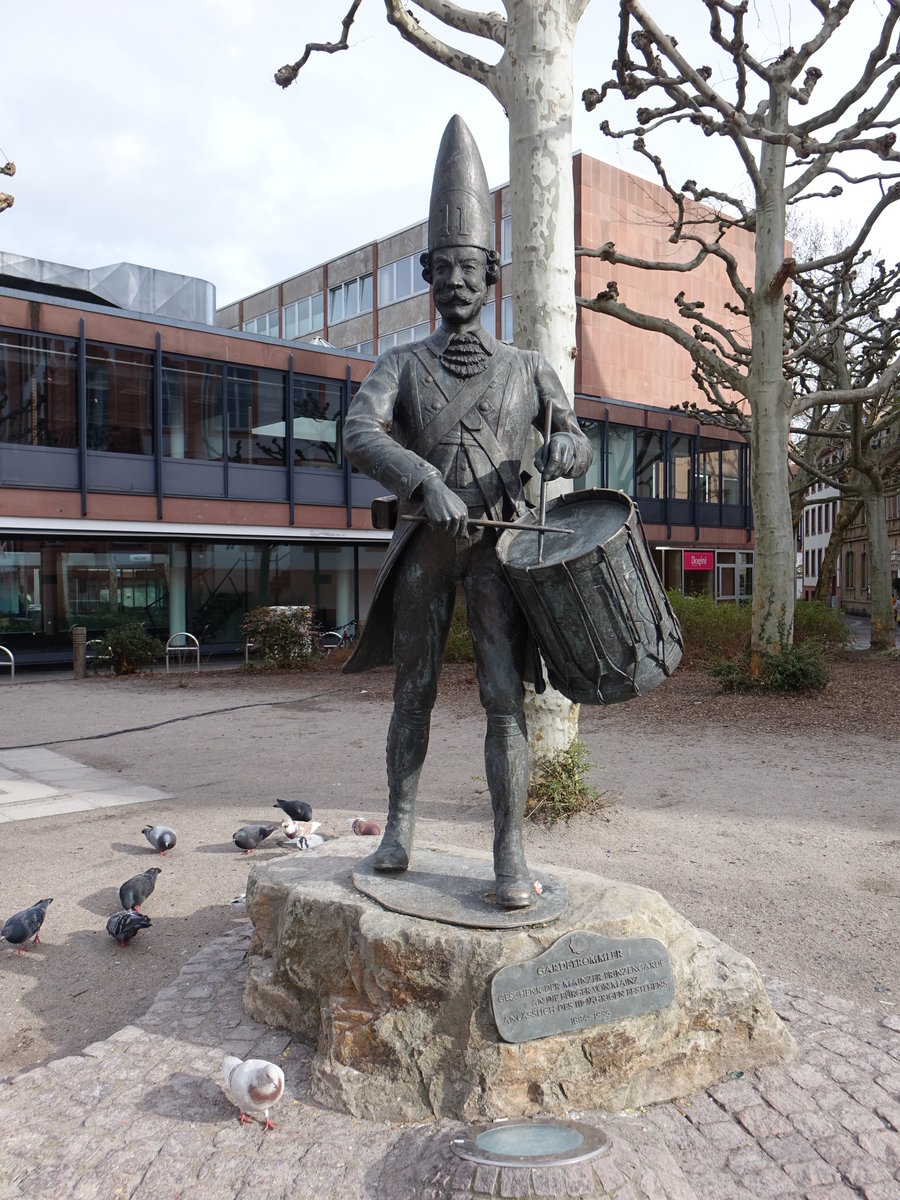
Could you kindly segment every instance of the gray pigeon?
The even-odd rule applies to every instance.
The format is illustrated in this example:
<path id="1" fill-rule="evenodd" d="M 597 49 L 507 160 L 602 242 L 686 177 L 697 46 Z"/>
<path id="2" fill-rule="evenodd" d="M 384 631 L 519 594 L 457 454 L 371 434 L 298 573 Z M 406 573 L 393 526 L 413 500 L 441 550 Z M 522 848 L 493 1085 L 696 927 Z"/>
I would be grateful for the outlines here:
<path id="1" fill-rule="evenodd" d="M 177 838 L 173 829 L 163 825 L 145 826 L 142 830 L 143 834 L 154 848 L 162 855 L 175 846 Z"/>
<path id="2" fill-rule="evenodd" d="M 151 920 L 145 915 L 129 910 L 124 910 L 113 914 L 109 917 L 106 927 L 109 934 L 123 945 L 136 936 L 140 930 L 151 926 Z"/>
<path id="3" fill-rule="evenodd" d="M 27 948 L 25 944 L 33 934 L 33 945 L 37 944 L 39 940 L 38 934 L 45 918 L 47 908 L 52 902 L 52 898 L 46 898 L 39 901 L 34 905 L 11 916 L 4 924 L 0 933 L 0 937 L 12 944 L 19 946 L 18 953 L 22 953 Z"/>
<path id="4" fill-rule="evenodd" d="M 312 820 L 312 808 L 307 802 L 299 801 L 289 801 L 277 799 L 273 807 L 280 807 L 284 813 L 294 821 L 306 822 Z"/>
<path id="5" fill-rule="evenodd" d="M 269 1118 L 269 1110 L 282 1096 L 285 1081 L 283 1071 L 276 1064 L 260 1059 L 241 1060 L 233 1056 L 225 1056 L 223 1063 L 223 1086 L 240 1109 L 240 1122 L 243 1124 L 262 1116 L 265 1130 L 275 1128 Z"/>
<path id="6" fill-rule="evenodd" d="M 246 854 L 255 848 L 276 829 L 280 827 L 277 823 L 266 825 L 250 825 L 242 827 L 233 834 L 233 840 L 236 846 Z"/>
<path id="7" fill-rule="evenodd" d="M 154 890 L 157 876 L 161 873 L 161 869 L 154 867 L 124 882 L 119 889 L 119 899 L 123 909 L 131 909 L 138 912 L 138 907 Z"/>

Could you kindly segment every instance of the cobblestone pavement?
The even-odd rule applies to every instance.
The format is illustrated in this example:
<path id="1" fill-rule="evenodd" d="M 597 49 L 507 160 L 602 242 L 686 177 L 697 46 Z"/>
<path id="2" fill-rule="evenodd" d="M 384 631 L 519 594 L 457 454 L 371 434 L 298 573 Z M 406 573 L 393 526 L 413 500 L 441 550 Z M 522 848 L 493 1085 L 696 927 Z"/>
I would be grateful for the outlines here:
<path id="1" fill-rule="evenodd" d="M 476 1166 L 454 1157 L 448 1145 L 461 1126 L 451 1122 L 409 1126 L 373 1124 L 324 1109 L 309 1098 L 310 1048 L 283 1031 L 270 1031 L 244 1016 L 240 1002 L 250 924 L 214 941 L 191 960 L 140 1021 L 74 1055 L 0 1082 L 0 1198 L 93 1200 L 370 1200 L 460 1200 L 464 1197 L 613 1197 L 617 1200 L 739 1200 L 800 1197 L 810 1200 L 900 1200 L 900 1019 L 778 981 L 768 984 L 775 1008 L 789 1024 L 802 1051 L 797 1061 L 731 1078 L 697 1095 L 638 1111 L 576 1114 L 606 1131 L 612 1142 L 608 1155 L 566 1168 L 525 1169 Z M 268 1058 L 282 1064 L 287 1080 L 285 1095 L 272 1113 L 277 1129 L 266 1134 L 258 1124 L 243 1126 L 218 1084 L 223 1053 Z"/>

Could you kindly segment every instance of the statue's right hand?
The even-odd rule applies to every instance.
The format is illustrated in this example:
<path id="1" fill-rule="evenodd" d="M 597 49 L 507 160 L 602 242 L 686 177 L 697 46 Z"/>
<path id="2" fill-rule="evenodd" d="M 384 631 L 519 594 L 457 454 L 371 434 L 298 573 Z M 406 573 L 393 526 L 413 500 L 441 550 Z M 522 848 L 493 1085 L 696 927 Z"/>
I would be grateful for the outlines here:
<path id="1" fill-rule="evenodd" d="M 440 529 L 451 536 L 458 537 L 466 536 L 468 524 L 468 509 L 459 497 L 443 483 L 439 476 L 433 474 L 424 480 L 421 487 L 425 515 L 431 527 Z"/>

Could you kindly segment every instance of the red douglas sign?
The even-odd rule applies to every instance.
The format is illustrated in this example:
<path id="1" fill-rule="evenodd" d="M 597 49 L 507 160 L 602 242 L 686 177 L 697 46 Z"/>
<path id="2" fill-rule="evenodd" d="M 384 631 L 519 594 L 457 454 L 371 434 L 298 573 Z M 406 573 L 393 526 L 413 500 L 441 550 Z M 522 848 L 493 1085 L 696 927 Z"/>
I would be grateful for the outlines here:
<path id="1" fill-rule="evenodd" d="M 683 551 L 683 568 L 685 571 L 698 570 L 714 570 L 715 556 L 714 551 L 695 552 L 693 551 Z"/>

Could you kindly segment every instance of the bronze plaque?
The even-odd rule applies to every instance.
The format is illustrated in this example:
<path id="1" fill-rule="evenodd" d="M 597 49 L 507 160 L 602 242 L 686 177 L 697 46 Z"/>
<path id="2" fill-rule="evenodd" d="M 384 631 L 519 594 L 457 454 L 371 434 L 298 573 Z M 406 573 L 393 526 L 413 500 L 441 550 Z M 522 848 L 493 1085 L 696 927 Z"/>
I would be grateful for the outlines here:
<path id="1" fill-rule="evenodd" d="M 674 983 L 668 952 L 661 942 L 652 938 L 613 939 L 585 931 L 574 931 L 559 939 L 536 959 L 503 967 L 492 977 L 491 994 L 494 1018 L 501 1038 L 509 1042 L 521 1042 L 602 1024 L 665 1008 L 675 997 Z"/>

